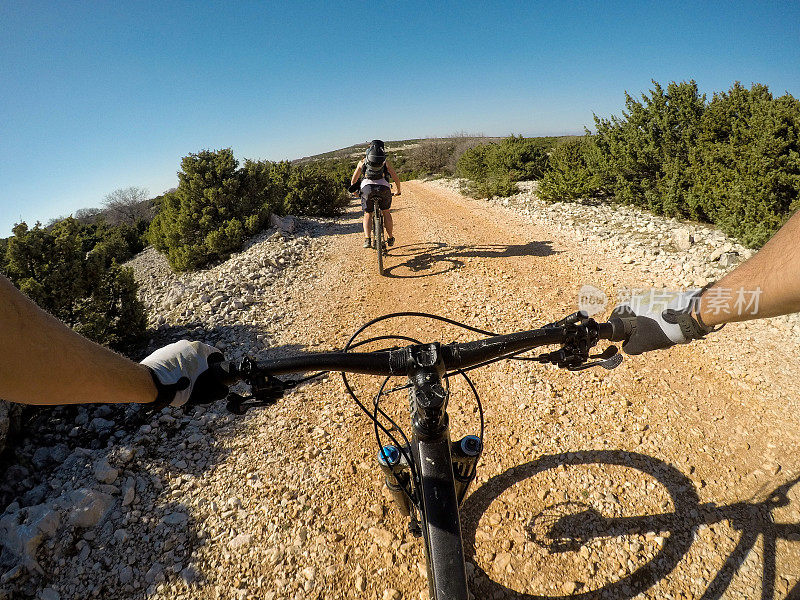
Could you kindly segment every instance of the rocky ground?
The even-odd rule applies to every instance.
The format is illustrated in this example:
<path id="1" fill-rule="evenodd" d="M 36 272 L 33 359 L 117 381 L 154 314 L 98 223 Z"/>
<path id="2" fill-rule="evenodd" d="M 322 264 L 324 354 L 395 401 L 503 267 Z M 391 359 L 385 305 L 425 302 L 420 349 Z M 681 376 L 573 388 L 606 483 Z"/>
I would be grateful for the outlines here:
<path id="1" fill-rule="evenodd" d="M 486 412 L 486 450 L 462 517 L 470 583 L 475 598 L 781 598 L 800 593 L 800 494 L 794 484 L 800 469 L 794 450 L 799 440 L 797 320 L 784 318 L 730 326 L 704 342 L 627 360 L 616 371 L 569 373 L 518 362 L 499 363 L 474 375 Z M 413 539 L 382 488 L 371 425 L 346 396 L 338 375 L 300 387 L 275 406 L 233 418 L 220 402 L 210 407 L 148 415 L 132 407 L 97 406 L 54 410 L 51 427 L 23 446 L 3 485 L 10 504 L 0 516 L 0 598 L 425 598 L 424 561 L 419 540 Z M 132 260 L 154 331 L 153 348 L 179 338 L 202 339 L 236 359 L 246 353 L 262 359 L 299 349 L 325 350 L 340 347 L 361 322 L 394 310 L 426 310 L 503 332 L 533 327 L 575 310 L 579 287 L 592 284 L 612 298 L 621 287 L 700 285 L 719 276 L 749 254 L 714 230 L 605 206 L 539 203 L 533 187 L 506 201 L 489 203 L 462 198 L 448 182 L 408 183 L 395 201 L 398 244 L 387 257 L 388 277 L 374 275 L 373 257 L 361 248 L 360 219 L 355 207 L 341 219 L 298 221 L 292 234 L 271 230 L 226 262 L 196 274 L 175 276 L 151 248 Z M 472 339 L 459 329 L 409 320 L 386 325 L 383 330 L 432 339 Z M 476 432 L 475 408 L 463 385 L 453 385 L 453 436 Z M 403 397 L 385 409 L 405 424 Z M 366 378 L 357 378 L 357 390 L 375 389 Z"/>

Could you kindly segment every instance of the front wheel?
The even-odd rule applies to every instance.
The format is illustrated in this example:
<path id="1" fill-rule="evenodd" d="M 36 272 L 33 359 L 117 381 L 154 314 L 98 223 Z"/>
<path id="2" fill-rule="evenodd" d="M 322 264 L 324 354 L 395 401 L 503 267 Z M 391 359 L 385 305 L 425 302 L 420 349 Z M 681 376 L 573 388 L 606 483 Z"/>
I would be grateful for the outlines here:
<path id="1" fill-rule="evenodd" d="M 373 220 L 374 228 L 374 235 L 373 237 L 377 256 L 378 266 L 378 271 L 379 275 L 384 275 L 383 256 L 383 218 L 380 209 L 376 207 Z"/>
<path id="2" fill-rule="evenodd" d="M 431 600 L 467 600 L 468 592 L 458 504 L 452 468 L 452 460 L 449 438 L 433 442 L 415 440 L 412 445 L 419 478 L 421 518 L 428 577 L 429 595 Z"/>

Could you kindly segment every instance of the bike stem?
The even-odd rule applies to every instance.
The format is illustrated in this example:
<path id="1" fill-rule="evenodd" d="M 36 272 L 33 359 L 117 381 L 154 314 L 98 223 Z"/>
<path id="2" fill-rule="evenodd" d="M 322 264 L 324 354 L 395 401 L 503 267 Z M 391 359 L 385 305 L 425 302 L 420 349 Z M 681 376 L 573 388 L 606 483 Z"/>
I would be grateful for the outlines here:
<path id="1" fill-rule="evenodd" d="M 447 393 L 442 384 L 442 378 L 445 373 L 445 366 L 442 357 L 440 344 L 436 343 L 412 346 L 407 349 L 408 371 L 410 381 L 412 385 L 412 426 L 415 434 L 420 440 L 432 441 L 441 438 L 447 431 L 449 423 L 447 412 Z"/>

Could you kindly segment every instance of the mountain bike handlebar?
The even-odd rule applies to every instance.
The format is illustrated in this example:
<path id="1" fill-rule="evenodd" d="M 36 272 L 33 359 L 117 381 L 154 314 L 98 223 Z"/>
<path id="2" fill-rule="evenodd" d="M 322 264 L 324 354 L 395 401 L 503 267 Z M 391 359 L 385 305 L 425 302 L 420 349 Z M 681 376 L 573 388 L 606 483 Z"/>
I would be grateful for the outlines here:
<path id="1" fill-rule="evenodd" d="M 509 358 L 541 346 L 565 344 L 562 350 L 538 358 L 539 362 L 549 362 L 575 371 L 589 359 L 588 351 L 601 339 L 612 341 L 624 341 L 630 336 L 635 326 L 635 319 L 614 316 L 608 322 L 598 323 L 587 317 L 585 313 L 579 312 L 539 329 L 494 336 L 472 342 L 447 344 L 438 347 L 447 372 L 464 370 L 503 358 Z M 344 352 L 300 353 L 290 356 L 277 358 L 257 364 L 251 363 L 238 366 L 228 362 L 214 364 L 209 369 L 211 378 L 225 385 L 229 385 L 258 376 L 262 377 L 314 371 L 337 371 L 384 376 L 407 376 L 411 363 L 409 348 L 401 348 L 371 352 Z"/>

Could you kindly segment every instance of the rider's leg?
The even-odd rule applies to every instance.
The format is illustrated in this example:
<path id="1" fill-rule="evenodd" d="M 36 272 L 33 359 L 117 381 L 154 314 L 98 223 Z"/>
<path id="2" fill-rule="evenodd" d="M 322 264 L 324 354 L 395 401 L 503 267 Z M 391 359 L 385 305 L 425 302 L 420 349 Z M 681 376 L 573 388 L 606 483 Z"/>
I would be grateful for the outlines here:
<path id="1" fill-rule="evenodd" d="M 388 238 L 394 237 L 392 236 L 393 229 L 393 222 L 390 208 L 382 211 L 383 216 L 384 220 L 384 226 L 386 230 Z"/>
<path id="2" fill-rule="evenodd" d="M 365 238 L 370 239 L 373 225 L 372 220 L 372 213 L 364 211 L 363 220 L 363 229 Z"/>

